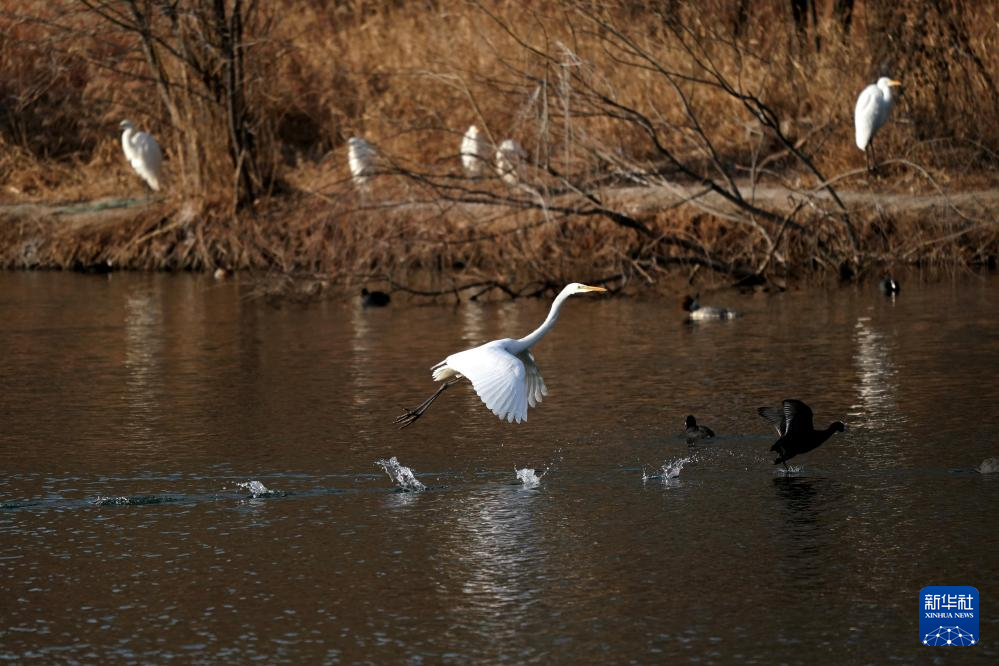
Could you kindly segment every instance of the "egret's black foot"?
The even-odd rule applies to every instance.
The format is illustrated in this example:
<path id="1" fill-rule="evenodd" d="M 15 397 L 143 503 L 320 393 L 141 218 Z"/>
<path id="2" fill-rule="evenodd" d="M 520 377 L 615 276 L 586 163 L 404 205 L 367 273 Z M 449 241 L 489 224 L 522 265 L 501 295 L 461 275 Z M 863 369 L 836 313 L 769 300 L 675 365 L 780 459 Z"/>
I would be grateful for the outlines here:
<path id="1" fill-rule="evenodd" d="M 414 409 L 406 409 L 406 413 L 401 415 L 392 422 L 400 425 L 400 429 L 407 427 L 419 419 L 440 395 L 448 388 L 459 381 L 460 378 L 454 378 L 447 381 L 440 386 L 435 393 Z"/>
<path id="2" fill-rule="evenodd" d="M 399 424 L 399 429 L 403 429 L 415 423 L 423 414 L 425 410 L 418 409 L 414 410 L 405 409 L 405 413 L 394 419 L 393 424 Z"/>

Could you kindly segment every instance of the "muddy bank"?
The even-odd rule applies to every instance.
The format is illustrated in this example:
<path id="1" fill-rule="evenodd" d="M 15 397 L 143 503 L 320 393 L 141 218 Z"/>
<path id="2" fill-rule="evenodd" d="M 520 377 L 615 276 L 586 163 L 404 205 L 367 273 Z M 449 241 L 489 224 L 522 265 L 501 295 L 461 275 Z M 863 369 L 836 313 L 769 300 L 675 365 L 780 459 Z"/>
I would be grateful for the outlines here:
<path id="1" fill-rule="evenodd" d="M 739 192 L 747 202 L 783 216 L 797 210 L 793 225 L 772 224 L 762 237 L 752 226 L 766 223 L 741 215 L 728 198 L 692 185 L 606 188 L 597 195 L 607 215 L 570 193 L 541 193 L 525 188 L 496 199 L 464 201 L 422 200 L 410 193 L 379 198 L 296 196 L 232 218 L 161 198 L 104 199 L 86 202 L 0 205 L 0 265 L 8 269 L 253 271 L 318 280 L 327 285 L 380 281 L 390 285 L 417 284 L 434 291 L 473 283 L 526 291 L 577 279 L 650 288 L 677 278 L 712 280 L 722 283 L 787 283 L 816 276 L 846 280 L 905 265 L 995 266 L 999 245 L 995 219 L 999 204 L 999 189 L 982 189 L 951 194 L 935 191 L 879 193 L 873 188 L 838 191 L 858 235 L 856 252 L 844 240 L 841 223 L 815 202 L 828 203 L 829 194 L 739 183 Z"/>

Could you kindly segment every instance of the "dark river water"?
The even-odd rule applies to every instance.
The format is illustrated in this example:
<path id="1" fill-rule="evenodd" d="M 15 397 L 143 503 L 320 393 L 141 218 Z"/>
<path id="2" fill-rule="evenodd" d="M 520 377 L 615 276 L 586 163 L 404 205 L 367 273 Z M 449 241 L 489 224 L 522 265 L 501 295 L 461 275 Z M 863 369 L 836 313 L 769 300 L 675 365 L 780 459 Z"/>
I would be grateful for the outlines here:
<path id="1" fill-rule="evenodd" d="M 26 662 L 373 663 L 995 663 L 999 657 L 999 475 L 987 461 L 999 455 L 999 280 L 969 276 L 926 284 L 911 277 L 894 303 L 869 286 L 751 296 L 723 293 L 701 300 L 746 312 L 739 320 L 685 324 L 673 302 L 582 296 L 570 298 L 554 331 L 534 350 L 551 393 L 524 424 L 500 423 L 465 384 L 450 390 L 413 427 L 398 431 L 391 420 L 434 390 L 429 368 L 448 354 L 490 339 L 527 334 L 546 315 L 548 301 L 368 309 L 335 302 L 277 308 L 246 297 L 237 285 L 188 276 L 0 274 L 0 660 Z M 949 650 L 920 644 L 919 591 L 930 584 L 976 586 L 982 606 L 979 645 Z M 785 473 L 773 465 L 771 428 L 755 411 L 791 396 L 810 403 L 819 426 L 842 419 L 849 427 Z M 403 493 L 375 461 L 393 457 L 413 471 L 426 490 Z M 677 435 L 688 412 L 719 433 L 708 445 L 690 448 Z M 547 469 L 536 488 L 518 483 L 518 468 Z"/>

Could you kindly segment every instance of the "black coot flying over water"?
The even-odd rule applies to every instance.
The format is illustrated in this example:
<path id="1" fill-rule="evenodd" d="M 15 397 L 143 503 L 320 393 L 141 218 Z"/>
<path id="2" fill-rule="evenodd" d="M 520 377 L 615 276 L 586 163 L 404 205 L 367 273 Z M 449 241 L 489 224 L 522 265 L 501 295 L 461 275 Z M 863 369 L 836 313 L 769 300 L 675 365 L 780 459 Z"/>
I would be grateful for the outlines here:
<path id="1" fill-rule="evenodd" d="M 773 464 L 782 464 L 788 469 L 787 461 L 795 456 L 809 452 L 821 445 L 835 433 L 846 431 L 846 425 L 839 421 L 832 422 L 825 430 L 814 430 L 812 411 L 804 402 L 794 399 L 784 399 L 782 409 L 767 407 L 758 408 L 759 415 L 774 425 L 777 430 L 779 437 L 770 450 L 779 453 Z"/>

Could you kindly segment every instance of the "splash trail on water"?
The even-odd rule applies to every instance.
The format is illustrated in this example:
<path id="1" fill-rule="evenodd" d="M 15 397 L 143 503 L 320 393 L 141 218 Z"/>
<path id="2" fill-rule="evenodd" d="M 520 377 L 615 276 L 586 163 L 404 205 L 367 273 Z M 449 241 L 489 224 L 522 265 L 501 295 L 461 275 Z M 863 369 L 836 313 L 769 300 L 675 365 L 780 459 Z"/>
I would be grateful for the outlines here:
<path id="1" fill-rule="evenodd" d="M 380 465 L 393 482 L 400 490 L 408 492 L 417 492 L 425 490 L 426 486 L 416 479 L 414 474 L 411 469 L 400 464 L 394 455 L 389 460 L 376 460 L 375 464 Z"/>
<path id="2" fill-rule="evenodd" d="M 172 497 L 158 496 L 120 496 L 116 497 L 104 496 L 96 496 L 89 502 L 96 506 L 137 506 L 159 504 L 177 501 L 177 499 Z"/>
<path id="3" fill-rule="evenodd" d="M 250 481 L 236 483 L 237 487 L 247 491 L 252 498 L 270 497 L 277 496 L 284 496 L 283 492 L 273 490 L 266 487 L 262 482 L 255 480 L 248 480 Z"/>
<path id="4" fill-rule="evenodd" d="M 999 457 L 993 457 L 984 460 L 977 469 L 978 472 L 982 474 L 988 474 L 999 473 Z"/>
<path id="5" fill-rule="evenodd" d="M 532 488 L 539 486 L 541 482 L 541 478 L 547 473 L 547 470 L 542 472 L 540 475 L 536 473 L 536 470 L 531 468 L 521 468 L 519 469 L 515 467 L 515 472 L 517 480 L 525 487 Z"/>
<path id="6" fill-rule="evenodd" d="M 653 479 L 659 479 L 664 483 L 668 483 L 679 477 L 681 471 L 685 465 L 693 461 L 695 456 L 690 456 L 668 461 L 664 462 L 658 474 L 649 474 L 643 470 L 643 482 Z"/>

